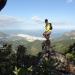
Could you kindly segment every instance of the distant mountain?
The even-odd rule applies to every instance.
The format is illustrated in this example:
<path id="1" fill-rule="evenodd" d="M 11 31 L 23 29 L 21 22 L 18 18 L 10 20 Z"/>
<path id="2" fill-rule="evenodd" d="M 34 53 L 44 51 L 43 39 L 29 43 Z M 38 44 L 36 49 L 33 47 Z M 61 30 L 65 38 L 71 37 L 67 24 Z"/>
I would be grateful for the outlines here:
<path id="1" fill-rule="evenodd" d="M 75 31 L 74 30 L 70 32 L 66 32 L 59 38 L 62 40 L 70 40 L 71 38 L 71 40 L 74 39 L 75 39 Z"/>
<path id="2" fill-rule="evenodd" d="M 25 34 L 17 34 L 12 36 L 11 36 L 7 39 L 10 40 L 14 41 L 17 40 L 25 40 L 29 42 L 33 42 L 37 40 L 42 41 L 40 40 L 45 40 L 45 39 L 41 37 L 37 37 Z"/>
<path id="3" fill-rule="evenodd" d="M 41 49 L 41 44 L 43 40 L 46 40 L 44 38 L 36 37 L 28 35 L 22 34 L 18 34 L 8 39 L 12 42 L 13 42 L 14 47 L 15 46 L 19 45 L 20 44 L 21 44 L 27 47 L 28 51 L 27 52 L 31 54 L 36 54 L 43 49 Z M 68 51 L 68 47 L 75 42 L 75 39 L 72 39 L 73 36 L 74 38 L 74 34 L 75 32 L 73 31 L 71 32 L 64 33 L 64 35 L 57 40 L 55 41 L 53 40 L 51 41 L 52 45 L 55 45 L 55 47 L 52 47 L 57 51 L 63 53 L 67 52 Z M 14 44 L 15 44 L 16 45 L 14 45 Z"/>
<path id="4" fill-rule="evenodd" d="M 66 32 L 65 35 L 68 36 L 75 36 L 75 30 L 74 30 L 70 32 Z"/>
<path id="5" fill-rule="evenodd" d="M 8 35 L 8 34 L 1 32 L 0 33 L 0 38 L 5 37 L 9 36 Z"/>
<path id="6" fill-rule="evenodd" d="M 74 42 L 75 44 L 75 31 L 70 31 L 72 32 L 67 32 L 63 34 L 60 38 L 56 39 L 53 43 L 53 45 L 55 45 L 54 49 L 59 52 L 64 53 L 68 51 L 70 44 L 71 46 Z"/>
<path id="7" fill-rule="evenodd" d="M 19 45 L 24 45 L 27 49 L 27 54 L 30 54 L 35 55 L 42 50 L 41 48 L 41 44 L 43 40 L 46 40 L 44 38 L 32 36 L 23 34 L 17 34 L 12 36 L 11 35 L 8 39 L 7 37 L 7 43 L 12 44 L 13 50 L 17 50 L 15 48 Z"/>
<path id="8" fill-rule="evenodd" d="M 34 55 L 41 51 L 42 49 L 41 48 L 41 44 L 44 39 L 45 41 L 45 39 L 41 37 L 37 37 L 25 34 L 20 34 L 10 35 L 10 36 L 4 33 L 0 33 L 0 36 L 3 37 L 9 37 L 7 38 L 6 39 L 7 43 L 9 43 L 13 45 L 13 50 L 15 50 L 15 48 L 19 45 L 25 45 L 23 46 L 27 47 L 27 53 L 30 54 L 34 54 Z M 55 50 L 59 52 L 64 53 L 67 51 L 69 46 L 75 42 L 75 31 L 70 31 L 72 32 L 67 32 L 62 35 L 63 36 L 59 38 L 54 40 L 53 38 L 51 41 L 52 45 L 54 45 L 53 49 L 54 47 L 54 51 Z"/>
<path id="9" fill-rule="evenodd" d="M 3 42 L 6 42 L 8 37 L 9 37 L 9 35 L 5 33 L 1 32 L 0 33 L 0 44 L 3 44 Z"/>
<path id="10" fill-rule="evenodd" d="M 25 38 L 27 41 L 32 42 L 36 40 L 46 40 L 44 38 L 40 37 L 31 36 L 29 35 L 19 34 L 16 36 L 20 37 Z"/>

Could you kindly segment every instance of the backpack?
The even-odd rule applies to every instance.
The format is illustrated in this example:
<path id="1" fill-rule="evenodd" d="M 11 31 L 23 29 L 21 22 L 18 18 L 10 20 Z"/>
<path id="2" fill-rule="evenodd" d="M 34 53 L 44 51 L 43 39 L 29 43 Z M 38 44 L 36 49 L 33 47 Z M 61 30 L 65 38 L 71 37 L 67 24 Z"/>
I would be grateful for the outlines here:
<path id="1" fill-rule="evenodd" d="M 50 30 L 54 29 L 52 28 L 52 24 L 50 23 L 49 22 L 50 26 Z"/>

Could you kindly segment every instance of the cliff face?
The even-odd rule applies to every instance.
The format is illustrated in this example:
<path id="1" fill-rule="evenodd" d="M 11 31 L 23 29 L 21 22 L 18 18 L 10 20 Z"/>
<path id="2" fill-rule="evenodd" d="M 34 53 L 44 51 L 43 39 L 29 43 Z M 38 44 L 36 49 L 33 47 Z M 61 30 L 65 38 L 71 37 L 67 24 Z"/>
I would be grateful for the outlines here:
<path id="1" fill-rule="evenodd" d="M 50 40 L 47 40 L 43 42 L 42 45 L 42 50 L 44 54 L 44 56 L 47 56 L 45 54 L 47 54 L 50 58 L 55 59 L 57 60 L 56 64 L 58 64 L 56 67 L 56 68 L 60 73 L 60 71 L 65 74 L 65 72 L 68 73 L 72 73 L 74 75 L 75 73 L 75 61 L 74 63 L 75 59 L 75 54 L 74 56 L 75 52 L 75 43 L 73 43 L 73 44 L 69 46 L 68 51 L 64 54 L 61 53 L 56 51 L 56 50 L 53 49 L 52 45 Z M 73 31 L 72 33 L 74 34 L 70 34 L 72 35 L 70 36 L 75 35 Z"/>

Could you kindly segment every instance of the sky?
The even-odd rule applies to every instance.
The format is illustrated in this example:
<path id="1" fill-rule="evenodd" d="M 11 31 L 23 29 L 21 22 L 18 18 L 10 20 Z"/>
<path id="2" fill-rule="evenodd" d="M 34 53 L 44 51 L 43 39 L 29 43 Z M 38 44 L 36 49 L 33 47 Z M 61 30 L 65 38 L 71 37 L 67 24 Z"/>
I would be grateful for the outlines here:
<path id="1" fill-rule="evenodd" d="M 44 29 L 44 20 L 47 18 L 49 21 L 50 22 L 52 23 L 54 29 L 67 29 L 74 30 L 75 28 L 75 0 L 8 0 L 6 5 L 2 11 L 0 13 L 0 30 L 11 29 L 17 29 L 26 30 L 30 29 L 33 30 Z"/>

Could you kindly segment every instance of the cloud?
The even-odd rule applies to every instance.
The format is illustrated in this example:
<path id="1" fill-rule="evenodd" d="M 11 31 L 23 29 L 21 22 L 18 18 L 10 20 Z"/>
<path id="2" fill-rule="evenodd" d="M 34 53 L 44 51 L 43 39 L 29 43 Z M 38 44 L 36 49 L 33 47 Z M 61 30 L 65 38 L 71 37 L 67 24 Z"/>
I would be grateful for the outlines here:
<path id="1" fill-rule="evenodd" d="M 19 23 L 18 19 L 14 17 L 10 17 L 6 16 L 8 17 L 4 16 L 1 16 L 0 19 L 0 26 L 11 26 L 11 25 Z"/>
<path id="2" fill-rule="evenodd" d="M 34 18 L 27 20 L 29 19 L 24 18 L 20 18 L 16 17 L 12 16 L 14 17 L 10 16 L 0 16 L 0 30 L 8 29 L 12 30 L 10 29 L 14 29 L 17 30 L 15 29 L 27 30 L 31 30 L 36 29 L 34 30 L 42 28 L 42 25 L 40 25 L 41 23 L 39 22 L 42 22 L 39 20 L 42 20 L 37 17 L 32 17 Z M 32 19 L 33 19 L 33 20 L 32 21 Z M 40 23 L 40 24 L 39 24 L 39 23 Z"/>
<path id="3" fill-rule="evenodd" d="M 67 3 L 72 3 L 74 1 L 72 0 L 66 0 Z"/>
<path id="4" fill-rule="evenodd" d="M 33 16 L 32 19 L 35 23 L 40 23 L 38 24 L 43 23 L 42 18 L 41 18 L 38 16 Z"/>
<path id="5" fill-rule="evenodd" d="M 19 19 L 15 17 L 9 16 L 0 16 L 0 29 L 17 29 L 21 27 L 20 25 L 22 25 L 22 21 Z"/>
<path id="6" fill-rule="evenodd" d="M 26 20 L 25 18 L 25 20 L 22 18 L 15 17 L 9 16 L 0 16 L 0 30 L 3 29 L 16 29 L 29 30 L 29 29 L 33 30 L 36 29 L 34 30 L 38 29 L 42 29 L 43 31 L 45 24 L 44 23 L 44 19 L 41 18 L 37 16 L 33 16 L 30 20 Z M 55 21 L 51 22 L 53 26 L 53 29 L 75 29 L 75 23 L 71 22 L 64 21 L 66 22 L 62 21 L 58 21 L 54 22 Z"/>
<path id="7" fill-rule="evenodd" d="M 53 21 L 51 22 L 53 26 L 53 29 L 75 29 L 75 23 L 67 21 L 57 21 L 55 22 Z M 44 19 L 43 19 L 38 16 L 33 16 L 32 19 L 36 24 L 37 25 L 42 29 L 45 29 L 43 28 L 45 24 L 44 23 Z"/>
<path id="8" fill-rule="evenodd" d="M 54 29 L 73 29 L 71 30 L 75 29 L 75 23 L 74 22 L 70 22 L 64 21 L 66 22 L 63 21 L 59 21 L 61 22 L 52 22 L 52 23 L 54 27 Z"/>
<path id="9" fill-rule="evenodd" d="M 58 21 L 60 22 L 56 21 L 58 22 L 51 22 L 55 25 L 60 25 L 58 26 L 62 25 L 60 26 L 69 25 L 73 25 L 74 23 L 73 22 L 63 21 Z"/>

